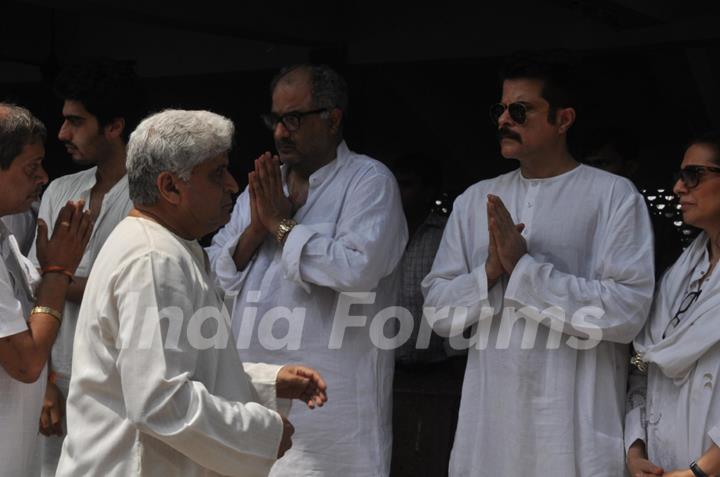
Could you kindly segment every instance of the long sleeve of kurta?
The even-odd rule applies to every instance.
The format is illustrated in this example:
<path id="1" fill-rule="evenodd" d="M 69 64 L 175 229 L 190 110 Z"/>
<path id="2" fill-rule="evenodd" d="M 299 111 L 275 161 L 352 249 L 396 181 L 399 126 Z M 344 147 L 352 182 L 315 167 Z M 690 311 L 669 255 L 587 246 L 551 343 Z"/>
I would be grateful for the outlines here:
<path id="1" fill-rule="evenodd" d="M 631 366 L 628 378 L 628 389 L 624 433 L 625 450 L 627 451 L 634 442 L 640 440 L 647 444 L 646 423 L 646 405 L 647 383 L 647 374 L 641 373 L 635 366 Z"/>
<path id="2" fill-rule="evenodd" d="M 433 309 L 435 313 L 425 313 L 425 318 L 440 336 L 458 336 L 468 327 L 476 324 L 483 314 L 483 308 L 497 306 L 502 303 L 502 290 L 498 283 L 489 291 L 485 266 L 488 254 L 487 245 L 479 247 L 476 251 L 478 259 L 476 263 L 470 263 L 465 256 L 469 238 L 465 235 L 467 227 L 462 224 L 466 207 L 463 196 L 456 201 L 448 221 L 431 271 L 421 283 L 425 297 L 424 307 Z M 447 307 L 447 312 L 442 314 L 440 310 Z"/>
<path id="3" fill-rule="evenodd" d="M 279 415 L 256 402 L 233 402 L 210 393 L 203 383 L 191 377 L 207 364 L 202 363 L 198 343 L 193 343 L 194 333 L 200 333 L 199 329 L 193 331 L 191 317 L 195 311 L 189 298 L 194 295 L 187 285 L 193 282 L 182 265 L 171 257 L 151 253 L 135 260 L 119 274 L 114 283 L 114 298 L 117 302 L 119 319 L 117 366 L 120 376 L 127 417 L 139 430 L 160 440 L 204 467 L 223 475 L 242 475 L 241 469 L 252 460 L 275 460 L 283 428 Z M 173 333 L 173 317 L 165 326 L 158 309 L 172 315 L 178 306 L 185 323 L 177 339 Z M 208 332 L 204 323 L 202 336 L 229 332 L 222 322 Z M 272 366 L 261 379 L 268 381 L 268 374 L 277 374 L 278 367 Z M 248 401 L 256 401 L 259 397 L 255 391 Z M 237 379 L 227 375 L 224 379 Z"/>
<path id="4" fill-rule="evenodd" d="M 219 230 L 213 238 L 211 244 L 206 250 L 219 285 L 225 290 L 232 291 L 241 288 L 253 262 L 254 256 L 242 271 L 238 270 L 233 257 L 238 242 L 241 235 L 250 224 L 250 211 L 249 192 L 247 188 L 238 198 L 230 220 L 224 227 Z"/>
<path id="5" fill-rule="evenodd" d="M 287 277 L 309 291 L 307 283 L 330 288 L 340 292 L 369 291 L 377 287 L 379 281 L 393 271 L 402 255 L 408 236 L 405 220 L 396 220 L 402 216 L 401 204 L 397 188 L 392 177 L 378 173 L 371 169 L 349 190 L 337 222 L 330 230 L 324 229 L 323 224 L 313 225 L 297 224 L 287 237 L 282 253 L 282 265 Z"/>
<path id="6" fill-rule="evenodd" d="M 636 193 L 622 198 L 613 197 L 617 209 L 603 228 L 600 248 L 594 257 L 589 257 L 594 263 L 592 276 L 587 278 L 559 271 L 555 265 L 534 257 L 534 252 L 531 248 L 518 262 L 510 277 L 504 297 L 524 306 L 533 307 L 541 311 L 553 307 L 561 312 L 566 324 L 571 321 L 574 326 L 564 327 L 563 332 L 579 336 L 585 336 L 583 329 L 589 325 L 599 333 L 598 337 L 604 340 L 628 344 L 639 332 L 646 320 L 651 302 L 654 282 L 653 273 L 652 230 L 646 207 L 641 196 Z M 585 307 L 596 307 L 600 313 L 588 313 L 574 321 L 573 314 Z M 529 318 L 543 315 L 522 314 Z"/>

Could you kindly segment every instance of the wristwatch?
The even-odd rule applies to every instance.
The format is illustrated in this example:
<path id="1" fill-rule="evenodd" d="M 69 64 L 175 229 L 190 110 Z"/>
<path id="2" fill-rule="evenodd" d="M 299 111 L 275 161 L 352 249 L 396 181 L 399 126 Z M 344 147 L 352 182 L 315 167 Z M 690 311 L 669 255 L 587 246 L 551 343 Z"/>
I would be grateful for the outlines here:
<path id="1" fill-rule="evenodd" d="M 282 245 L 284 242 L 287 236 L 294 226 L 298 223 L 292 219 L 282 219 L 279 224 L 275 233 L 275 238 L 278 243 Z"/>
<path id="2" fill-rule="evenodd" d="M 689 465 L 690 469 L 694 475 L 694 476 L 699 477 L 710 477 L 697 465 L 696 461 L 694 461 Z"/>

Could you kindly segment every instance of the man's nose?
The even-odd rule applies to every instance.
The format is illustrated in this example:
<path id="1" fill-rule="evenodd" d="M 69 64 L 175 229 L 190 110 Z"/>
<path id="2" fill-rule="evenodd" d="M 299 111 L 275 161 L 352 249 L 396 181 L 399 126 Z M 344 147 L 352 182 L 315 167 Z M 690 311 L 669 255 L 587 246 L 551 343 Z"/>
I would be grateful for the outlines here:
<path id="1" fill-rule="evenodd" d="M 64 142 L 69 141 L 71 140 L 71 136 L 68 125 L 67 121 L 64 121 L 62 124 L 58 133 L 58 138 L 59 140 Z"/>
<path id="2" fill-rule="evenodd" d="M 507 108 L 506 107 L 498 119 L 498 129 L 515 124 L 511 117 L 509 113 L 509 109 Z"/>
<path id="3" fill-rule="evenodd" d="M 46 185 L 49 181 L 49 177 L 47 173 L 42 165 L 38 168 L 37 177 L 37 182 L 41 185 Z"/>
<path id="4" fill-rule="evenodd" d="M 239 191 L 239 187 L 236 180 L 235 179 L 232 174 L 228 171 L 225 172 L 226 176 L 225 185 L 227 190 L 232 194 L 234 194 L 238 192 Z"/>
<path id="5" fill-rule="evenodd" d="M 277 142 L 278 139 L 286 138 L 290 136 L 290 132 L 286 127 L 282 121 L 278 121 L 278 122 L 275 126 L 273 133 L 274 138 Z"/>

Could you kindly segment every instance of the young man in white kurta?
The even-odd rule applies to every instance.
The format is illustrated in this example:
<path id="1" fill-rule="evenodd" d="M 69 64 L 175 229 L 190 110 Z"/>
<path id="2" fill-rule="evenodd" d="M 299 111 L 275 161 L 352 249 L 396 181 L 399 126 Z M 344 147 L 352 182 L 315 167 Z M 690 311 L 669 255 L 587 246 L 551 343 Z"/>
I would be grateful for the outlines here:
<path id="1" fill-rule="evenodd" d="M 125 176 L 116 183 L 105 196 L 98 216 L 95 220 L 93 233 L 82 260 L 76 272 L 78 277 L 87 277 L 100 250 L 115 226 L 127 216 L 132 207 L 128 192 L 127 176 Z M 50 183 L 43 196 L 38 216 L 48 224 L 53 224 L 61 207 L 69 201 L 83 200 L 87 208 L 90 203 L 90 193 L 96 182 L 97 166 L 83 171 L 58 178 Z M 63 313 L 64 321 L 53 348 L 52 355 L 52 367 L 56 374 L 58 386 L 65 396 L 68 390 L 72 361 L 72 347 L 80 304 L 67 300 Z M 28 257 L 38 266 L 34 245 Z M 50 233 L 53 225 L 49 225 Z"/>
<path id="2" fill-rule="evenodd" d="M 628 180 L 575 162 L 566 150 L 566 132 L 574 120 L 574 110 L 566 104 L 552 104 L 543 97 L 546 77 L 506 77 L 497 118 L 503 156 L 520 159 L 521 169 L 473 185 L 457 199 L 431 272 L 423 281 L 427 307 L 450 307 L 450 317 L 434 320 L 426 309 L 426 315 L 440 335 L 458 335 L 469 326 L 479 338 L 469 349 L 458 426 L 450 463 L 451 477 L 518 475 L 551 475 L 555 477 L 616 477 L 624 474 L 623 421 L 629 343 L 644 323 L 652 294 L 653 282 L 652 232 L 644 201 Z M 522 102 L 526 117 L 509 115 L 507 105 Z M 503 275 L 490 276 L 501 262 Z M 552 321 L 539 313 L 544 311 L 562 321 Z M 512 310 L 517 310 L 521 318 L 513 322 Z M 514 224 L 525 224 L 521 236 Z M 520 252 L 508 248 L 519 243 Z"/>
<path id="3" fill-rule="evenodd" d="M 76 272 L 76 277 L 64 309 L 65 322 L 52 349 L 51 369 L 56 373 L 56 382 L 47 386 L 46 401 L 53 403 L 53 410 L 60 410 L 68 393 L 72 361 L 74 334 L 85 283 L 95 259 L 108 236 L 117 224 L 126 217 L 132 206 L 129 196 L 125 165 L 126 159 L 126 139 L 134 125 L 131 121 L 133 106 L 140 94 L 135 84 L 134 74 L 123 64 L 111 62 L 93 62 L 65 69 L 57 81 L 57 91 L 64 100 L 62 114 L 64 119 L 57 138 L 63 142 L 74 163 L 85 166 L 93 166 L 83 171 L 58 178 L 51 183 L 43 195 L 38 217 L 53 225 L 61 207 L 69 200 L 83 200 L 94 219 L 93 234 L 82 261 Z M 60 455 L 63 437 L 54 434 L 41 437 L 39 443 L 42 466 L 41 477 L 53 477 Z M 54 427 L 55 434 L 61 428 L 66 431 L 66 421 Z M 37 264 L 34 246 L 28 256 Z"/>

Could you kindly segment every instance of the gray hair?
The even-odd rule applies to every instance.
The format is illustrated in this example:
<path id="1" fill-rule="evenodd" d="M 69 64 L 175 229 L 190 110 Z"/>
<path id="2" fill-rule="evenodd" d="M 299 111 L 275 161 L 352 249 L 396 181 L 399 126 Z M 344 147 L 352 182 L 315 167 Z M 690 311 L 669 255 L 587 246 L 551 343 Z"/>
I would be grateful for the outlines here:
<path id="1" fill-rule="evenodd" d="M 9 168 L 16 157 L 21 154 L 22 150 L 26 145 L 39 143 L 41 144 L 45 142 L 47 134 L 46 126 L 27 109 L 10 103 L 0 102 L 0 169 L 5 170 Z"/>
<path id="2" fill-rule="evenodd" d="M 319 108 L 339 108 L 346 115 L 348 106 L 348 89 L 347 84 L 343 78 L 333 69 L 326 65 L 297 64 L 283 68 L 272 80 L 270 90 L 271 95 L 272 95 L 278 83 L 290 73 L 298 70 L 307 71 L 310 76 L 312 85 L 312 89 L 311 93 L 314 107 Z"/>
<path id="3" fill-rule="evenodd" d="M 149 116 L 140 123 L 130 136 L 127 151 L 127 167 L 130 199 L 137 205 L 151 205 L 156 203 L 159 197 L 156 181 L 161 172 L 172 172 L 187 182 L 190 178 L 193 168 L 205 161 L 231 149 L 234 130 L 233 122 L 223 116 L 207 111 L 190 111 L 169 109 Z"/>

